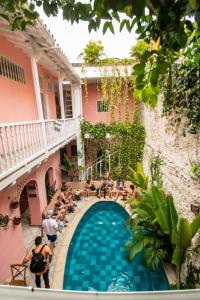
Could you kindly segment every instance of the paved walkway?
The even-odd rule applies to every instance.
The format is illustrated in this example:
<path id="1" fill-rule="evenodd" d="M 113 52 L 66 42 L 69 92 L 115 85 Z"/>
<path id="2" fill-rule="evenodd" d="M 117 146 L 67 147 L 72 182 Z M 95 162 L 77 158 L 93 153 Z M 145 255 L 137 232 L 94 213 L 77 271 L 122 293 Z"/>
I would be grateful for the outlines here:
<path id="1" fill-rule="evenodd" d="M 34 241 L 36 236 L 41 234 L 40 227 L 41 226 L 30 226 L 24 225 L 23 227 L 26 251 L 27 251 L 31 248 L 34 248 Z M 64 227 L 64 229 L 62 233 L 58 233 L 57 245 L 54 250 L 54 253 L 50 267 L 49 277 L 50 281 L 50 286 L 52 286 L 52 280 L 56 262 L 58 254 L 59 249 L 59 245 L 63 238 L 68 228 L 69 227 Z M 67 219 L 69 222 L 69 224 L 72 223 L 74 218 L 78 212 L 80 212 L 83 207 L 88 201 L 88 199 L 84 197 L 80 200 L 80 201 L 76 202 L 77 206 L 74 212 L 72 213 L 67 214 Z M 29 269 L 28 268 L 27 275 L 27 282 L 28 286 L 32 286 L 35 287 L 35 278 L 34 274 L 29 271 Z M 89 196 L 89 201 L 94 199 L 97 197 L 93 196 Z M 43 280 L 41 280 L 42 284 L 42 287 L 44 287 Z M 46 237 L 45 239 L 46 243 L 48 244 Z"/>

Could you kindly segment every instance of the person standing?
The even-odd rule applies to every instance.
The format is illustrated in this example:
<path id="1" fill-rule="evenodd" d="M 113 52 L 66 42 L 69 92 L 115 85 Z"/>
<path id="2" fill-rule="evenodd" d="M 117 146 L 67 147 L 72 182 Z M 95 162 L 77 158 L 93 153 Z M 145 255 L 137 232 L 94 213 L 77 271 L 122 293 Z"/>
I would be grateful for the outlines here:
<path id="1" fill-rule="evenodd" d="M 49 210 L 47 214 L 47 218 L 43 220 L 41 228 L 41 236 L 44 237 L 44 233 L 46 233 L 47 237 L 50 242 L 50 248 L 53 253 L 53 248 L 55 248 L 55 242 L 57 239 L 57 232 L 59 228 L 58 229 L 58 225 L 56 221 L 52 216 L 53 216 L 53 210 Z"/>
<path id="2" fill-rule="evenodd" d="M 49 263 L 51 262 L 52 258 L 52 252 L 48 246 L 49 245 L 43 244 L 42 243 L 42 238 L 41 236 L 37 236 L 35 240 L 35 249 L 29 251 L 28 253 L 23 260 L 22 264 L 26 264 L 27 262 L 31 260 L 31 263 L 30 268 L 32 273 L 35 273 L 35 282 L 37 287 L 40 288 L 41 286 L 41 277 L 42 275 L 44 280 L 45 286 L 45 288 L 50 288 L 49 279 Z"/>

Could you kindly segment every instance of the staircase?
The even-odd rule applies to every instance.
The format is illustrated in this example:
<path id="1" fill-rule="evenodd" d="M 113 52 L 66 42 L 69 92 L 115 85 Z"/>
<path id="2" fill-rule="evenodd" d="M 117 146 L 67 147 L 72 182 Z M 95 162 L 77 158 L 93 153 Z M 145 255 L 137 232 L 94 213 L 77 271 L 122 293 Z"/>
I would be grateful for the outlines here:
<path id="1" fill-rule="evenodd" d="M 103 177 L 104 176 L 108 173 L 110 173 L 112 169 L 117 167 L 120 166 L 120 152 L 118 151 L 116 151 L 112 153 L 108 153 L 105 155 L 100 157 L 91 164 L 86 167 L 85 177 L 86 179 L 97 180 Z"/>

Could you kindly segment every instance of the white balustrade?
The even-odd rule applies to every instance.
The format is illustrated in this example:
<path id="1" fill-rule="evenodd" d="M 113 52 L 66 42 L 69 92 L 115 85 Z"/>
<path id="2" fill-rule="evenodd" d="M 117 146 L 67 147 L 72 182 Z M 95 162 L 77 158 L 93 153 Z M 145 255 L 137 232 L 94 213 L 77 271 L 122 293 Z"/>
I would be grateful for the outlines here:
<path id="1" fill-rule="evenodd" d="M 34 121 L 21 122 L 5 123 L 0 123 L 0 180 L 11 173 L 25 165 L 29 162 L 33 160 L 42 154 L 47 153 L 51 149 L 57 145 L 65 141 L 67 142 L 68 138 L 76 134 L 75 119 L 63 120 L 56 120 Z M 43 122 L 44 122 L 46 136 L 45 137 L 42 133 Z M 47 149 L 45 149 L 44 145 L 47 145 Z"/>

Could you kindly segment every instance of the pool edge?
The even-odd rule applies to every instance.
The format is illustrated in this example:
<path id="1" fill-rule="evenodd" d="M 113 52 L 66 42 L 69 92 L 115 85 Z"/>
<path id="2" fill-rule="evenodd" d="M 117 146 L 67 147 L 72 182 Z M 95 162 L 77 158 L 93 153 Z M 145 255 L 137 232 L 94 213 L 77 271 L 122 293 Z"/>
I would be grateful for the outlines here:
<path id="1" fill-rule="evenodd" d="M 97 198 L 96 199 L 88 200 L 88 201 L 81 210 L 76 213 L 74 218 L 72 222 L 68 226 L 62 241 L 61 241 L 59 246 L 58 253 L 54 270 L 53 274 L 52 287 L 54 289 L 63 289 L 64 272 L 65 268 L 65 264 L 67 256 L 70 243 L 74 233 L 80 221 L 83 216 L 91 206 L 98 202 L 106 201 L 111 202 L 115 202 L 112 200 L 101 200 Z M 123 207 L 127 212 L 130 216 L 130 212 L 129 210 L 125 205 L 124 201 L 118 200 L 117 203 Z"/>

